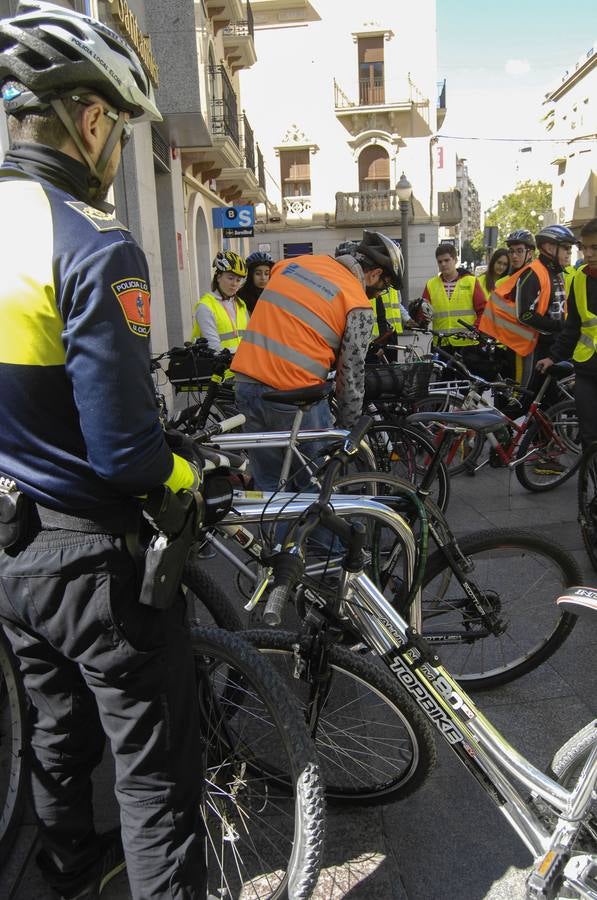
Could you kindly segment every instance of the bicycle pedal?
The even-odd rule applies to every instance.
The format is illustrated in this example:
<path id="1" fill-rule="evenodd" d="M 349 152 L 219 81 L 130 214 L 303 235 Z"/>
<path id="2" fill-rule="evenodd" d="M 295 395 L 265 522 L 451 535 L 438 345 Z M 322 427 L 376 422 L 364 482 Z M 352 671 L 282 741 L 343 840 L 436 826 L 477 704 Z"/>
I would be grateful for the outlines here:
<path id="1" fill-rule="evenodd" d="M 560 887 L 565 867 L 569 859 L 569 851 L 561 846 L 549 850 L 536 865 L 526 880 L 527 896 L 533 900 L 555 900 Z"/>

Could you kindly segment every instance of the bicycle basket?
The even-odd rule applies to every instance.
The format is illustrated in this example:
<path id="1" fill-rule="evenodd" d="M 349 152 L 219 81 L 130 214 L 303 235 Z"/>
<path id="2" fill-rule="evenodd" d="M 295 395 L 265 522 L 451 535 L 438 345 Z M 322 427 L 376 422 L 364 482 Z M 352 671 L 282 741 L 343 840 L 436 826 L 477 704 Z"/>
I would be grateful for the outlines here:
<path id="1" fill-rule="evenodd" d="M 422 399 L 427 396 L 429 384 L 434 368 L 433 362 L 422 361 L 410 363 L 398 363 L 387 365 L 365 366 L 365 402 L 382 399 L 401 399 L 411 401 Z"/>
<path id="2" fill-rule="evenodd" d="M 171 351 L 169 364 L 166 370 L 166 375 L 176 391 L 189 390 L 200 388 L 208 383 L 214 370 L 214 354 L 212 350 L 209 355 L 203 350 L 198 353 L 194 347 L 190 346 Z"/>

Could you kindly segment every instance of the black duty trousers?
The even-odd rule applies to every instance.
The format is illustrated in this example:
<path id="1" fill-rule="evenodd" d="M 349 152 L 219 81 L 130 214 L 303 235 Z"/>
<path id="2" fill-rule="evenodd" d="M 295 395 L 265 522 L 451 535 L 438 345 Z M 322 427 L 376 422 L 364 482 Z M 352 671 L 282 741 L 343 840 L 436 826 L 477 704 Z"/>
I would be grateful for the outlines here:
<path id="1" fill-rule="evenodd" d="M 182 600 L 167 611 L 158 611 L 138 604 L 135 566 L 120 537 L 61 530 L 35 530 L 23 549 L 0 552 L 0 617 L 17 657 L 33 709 L 31 752 L 33 800 L 43 848 L 56 874 L 54 887 L 64 891 L 99 855 L 93 821 L 91 772 L 103 756 L 104 734 L 109 737 L 116 765 L 116 792 L 121 814 L 121 828 L 132 895 L 137 900 L 204 900 L 206 893 L 206 868 L 200 810 L 204 768 L 193 660 Z"/>

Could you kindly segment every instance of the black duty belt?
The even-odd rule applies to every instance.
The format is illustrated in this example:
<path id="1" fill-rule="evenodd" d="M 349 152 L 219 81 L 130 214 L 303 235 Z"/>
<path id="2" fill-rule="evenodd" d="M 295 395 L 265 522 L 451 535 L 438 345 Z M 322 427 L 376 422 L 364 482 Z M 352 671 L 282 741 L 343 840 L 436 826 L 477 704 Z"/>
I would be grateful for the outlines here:
<path id="1" fill-rule="evenodd" d="M 138 531 L 141 515 L 141 510 L 139 506 L 129 504 L 111 507 L 100 507 L 93 509 L 79 510 L 69 513 L 53 510 L 36 503 L 35 505 L 41 526 L 45 529 L 57 529 L 96 534 L 128 535 Z"/>

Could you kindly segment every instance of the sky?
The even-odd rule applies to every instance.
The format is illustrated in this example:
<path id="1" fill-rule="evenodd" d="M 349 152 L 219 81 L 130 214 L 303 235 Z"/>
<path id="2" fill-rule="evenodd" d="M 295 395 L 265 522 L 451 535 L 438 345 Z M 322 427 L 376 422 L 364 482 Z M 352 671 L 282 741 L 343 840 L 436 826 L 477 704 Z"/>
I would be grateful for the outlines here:
<path id="1" fill-rule="evenodd" d="M 483 211 L 514 189 L 518 180 L 550 180 L 549 160 L 553 158 L 555 144 L 545 140 L 549 135 L 539 121 L 546 111 L 542 104 L 545 94 L 559 84 L 565 71 L 573 68 L 576 62 L 597 40 L 597 3 L 593 0 L 575 0 L 566 4 L 560 0 L 503 0 L 487 4 L 482 0 L 437 0 L 438 78 L 447 82 L 447 115 L 439 132 L 440 140 L 467 160 L 469 174 L 479 193 Z"/>

